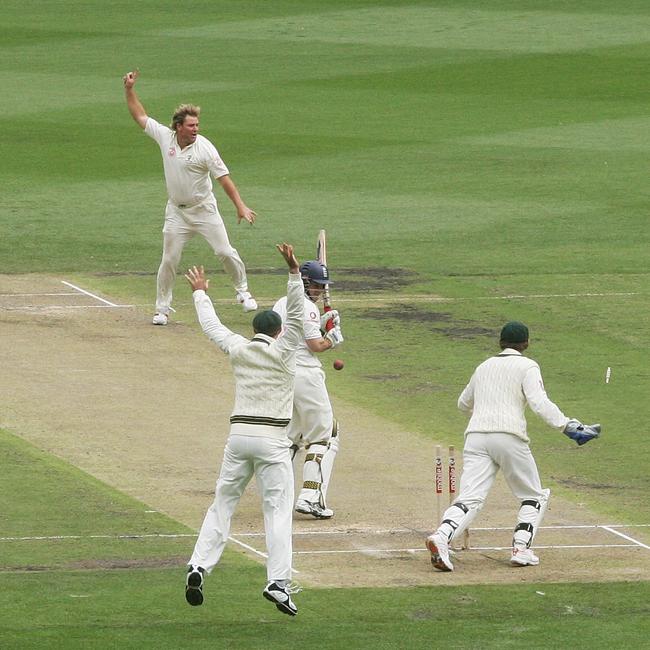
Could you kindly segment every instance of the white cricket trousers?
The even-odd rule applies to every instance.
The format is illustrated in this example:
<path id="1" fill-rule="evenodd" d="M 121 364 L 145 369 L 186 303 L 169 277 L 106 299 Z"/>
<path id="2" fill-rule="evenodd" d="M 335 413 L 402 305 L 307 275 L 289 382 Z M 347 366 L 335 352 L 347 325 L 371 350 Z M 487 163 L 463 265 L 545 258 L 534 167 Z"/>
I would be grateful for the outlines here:
<path id="1" fill-rule="evenodd" d="M 292 419 L 288 431 L 288 436 L 293 443 L 298 444 L 302 441 L 305 445 L 320 442 L 327 444 L 332 434 L 333 420 L 333 412 L 326 386 L 326 376 L 322 368 L 296 365 L 296 370 Z"/>
<path id="2" fill-rule="evenodd" d="M 504 433 L 470 433 L 466 435 L 463 453 L 463 469 L 461 477 L 459 494 L 457 500 L 470 508 L 481 508 L 493 484 L 499 469 L 503 472 L 504 477 L 514 496 L 520 501 L 527 499 L 540 500 L 543 496 L 538 470 L 528 444 L 515 435 Z"/>
<path id="3" fill-rule="evenodd" d="M 294 397 L 292 418 L 288 430 L 288 436 L 295 445 L 309 446 L 308 455 L 317 455 L 320 459 L 305 460 L 303 467 L 303 485 L 297 499 L 325 504 L 325 496 L 328 486 L 336 450 L 324 464 L 323 459 L 328 452 L 333 426 L 333 412 L 326 386 L 326 376 L 321 367 L 297 366 L 294 387 Z"/>
<path id="4" fill-rule="evenodd" d="M 245 266 L 236 249 L 231 246 L 226 229 L 217 207 L 216 198 L 212 197 L 203 202 L 189 208 L 181 208 L 168 201 L 166 208 L 163 235 L 163 253 L 157 276 L 157 288 L 156 313 L 169 314 L 172 300 L 172 292 L 177 270 L 185 244 L 197 233 L 204 237 L 222 263 L 225 271 L 230 277 L 237 292 L 243 292 L 248 290 Z"/>
<path id="5" fill-rule="evenodd" d="M 267 580 L 290 580 L 292 561 L 292 513 L 294 496 L 293 477 L 289 440 L 262 436 L 237 435 L 229 436 L 225 449 L 220 473 L 216 486 L 214 502 L 207 511 L 189 564 L 203 567 L 209 574 L 220 559 L 230 533 L 231 519 L 244 490 L 254 473 L 262 502 L 268 558 L 267 563 Z"/>

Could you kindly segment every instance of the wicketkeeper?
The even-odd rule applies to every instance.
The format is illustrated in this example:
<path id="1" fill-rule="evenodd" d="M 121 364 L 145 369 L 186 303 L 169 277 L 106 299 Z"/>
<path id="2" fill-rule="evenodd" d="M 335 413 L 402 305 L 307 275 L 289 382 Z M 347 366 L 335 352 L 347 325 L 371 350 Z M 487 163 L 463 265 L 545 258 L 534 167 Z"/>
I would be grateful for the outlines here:
<path id="1" fill-rule="evenodd" d="M 587 425 L 565 416 L 547 396 L 538 363 L 521 355 L 529 346 L 529 330 L 523 323 L 514 321 L 506 324 L 501 331 L 500 340 L 501 353 L 485 361 L 478 366 L 458 400 L 458 407 L 471 415 L 466 430 L 459 498 L 444 512 L 439 528 L 426 540 L 433 566 L 440 571 L 453 571 L 449 553 L 450 543 L 461 535 L 482 508 L 500 468 L 512 492 L 521 503 L 513 538 L 511 561 L 512 566 L 538 565 L 539 561 L 531 547 L 548 505 L 550 490 L 542 488 L 537 467 L 530 449 L 524 412 L 527 405 L 548 424 L 582 445 L 599 436 L 601 428 L 599 424 Z"/>

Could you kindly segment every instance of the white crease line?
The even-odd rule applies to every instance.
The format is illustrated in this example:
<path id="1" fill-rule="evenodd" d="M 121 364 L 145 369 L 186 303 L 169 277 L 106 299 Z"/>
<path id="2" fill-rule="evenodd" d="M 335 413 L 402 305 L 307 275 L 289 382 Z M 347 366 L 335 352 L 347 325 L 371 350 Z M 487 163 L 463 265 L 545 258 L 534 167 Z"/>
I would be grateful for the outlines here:
<path id="1" fill-rule="evenodd" d="M 643 543 L 627 535 L 607 526 L 603 526 L 604 529 L 616 535 L 634 543 L 634 544 L 646 549 L 650 551 L 650 546 Z"/>
<path id="2" fill-rule="evenodd" d="M 233 542 L 239 545 L 245 549 L 265 559 L 268 559 L 268 554 L 259 551 L 253 547 L 244 543 L 232 536 L 228 536 L 228 540 Z M 296 569 L 292 567 L 291 569 L 292 573 L 299 574 L 301 572 Z"/>
<path id="3" fill-rule="evenodd" d="M 361 549 L 337 550 L 328 550 L 294 551 L 294 555 L 321 555 L 344 554 L 378 554 L 407 553 L 411 554 L 418 553 L 429 553 L 428 549 L 424 548 L 375 549 L 363 548 Z M 636 544 L 594 544 L 592 545 L 535 545 L 534 549 L 587 549 L 591 548 L 595 549 L 602 548 L 635 548 Z M 472 546 L 464 551 L 484 551 L 511 550 L 513 546 L 481 547 L 476 547 Z"/>
<path id="4" fill-rule="evenodd" d="M 117 307 L 119 306 L 92 293 L 85 290 L 73 284 L 63 280 L 61 281 L 64 285 L 68 286 L 77 291 L 91 297 L 108 305 L 112 307 Z"/>
<path id="5" fill-rule="evenodd" d="M 73 296 L 78 294 L 75 292 L 57 292 L 53 293 L 0 293 L 0 297 L 38 297 L 49 296 L 47 297 L 56 296 Z"/>
<path id="6" fill-rule="evenodd" d="M 92 309 L 127 308 L 133 308 L 135 305 L 125 305 L 104 304 L 100 305 L 50 305 L 13 307 L 0 307 L 5 311 L 28 312 L 50 311 L 61 310 L 75 310 Z M 74 296 L 79 294 L 70 294 Z"/>
<path id="7" fill-rule="evenodd" d="M 612 292 L 610 293 L 580 293 L 558 294 L 532 294 L 526 295 L 520 294 L 516 294 L 501 296 L 479 296 L 464 298 L 445 297 L 441 296 L 413 295 L 401 295 L 393 296 L 389 294 L 385 296 L 373 295 L 362 298 L 349 298 L 337 296 L 336 303 L 361 303 L 384 302 L 401 303 L 422 302 L 445 303 L 491 300 L 515 300 L 538 299 L 567 298 L 612 297 L 620 297 L 641 295 L 637 292 Z"/>
<path id="8" fill-rule="evenodd" d="M 419 531 L 409 528 L 387 529 L 368 529 L 350 529 L 307 531 L 293 531 L 294 536 L 302 535 L 306 536 L 331 535 L 345 535 L 354 534 L 365 535 L 388 534 L 413 534 Z M 586 525 L 558 525 L 540 526 L 541 530 L 585 529 L 632 528 L 650 527 L 650 524 L 610 524 L 606 525 L 592 524 Z M 472 527 L 469 531 L 512 531 L 513 526 L 505 526 L 503 527 Z M 240 537 L 262 537 L 265 533 L 257 532 L 242 532 L 236 534 Z"/>
<path id="9" fill-rule="evenodd" d="M 602 528 L 606 529 L 611 528 L 629 528 L 650 527 L 650 524 L 588 524 L 586 525 L 555 525 L 541 526 L 540 529 L 593 529 Z M 512 530 L 512 527 L 472 527 L 471 530 L 476 531 L 487 531 Z"/>
<path id="10" fill-rule="evenodd" d="M 24 536 L 6 537 L 0 537 L 0 541 L 38 541 L 75 539 L 134 539 L 157 538 L 179 538 L 198 537 L 195 533 L 157 533 L 153 534 L 129 534 L 111 535 L 107 534 L 85 535 Z M 389 529 L 354 529 L 299 531 L 293 531 L 293 536 L 325 536 L 358 534 L 360 535 L 397 534 L 418 534 L 416 530 L 407 528 Z M 557 525 L 541 526 L 540 530 L 583 529 L 594 529 L 601 528 L 632 541 L 637 545 L 645 546 L 644 544 L 615 531 L 616 528 L 639 528 L 650 527 L 650 524 L 618 524 L 598 525 L 591 524 L 587 525 Z M 512 531 L 512 526 L 508 527 L 473 527 L 469 531 Z M 238 537 L 265 537 L 265 532 L 240 532 L 234 534 Z M 230 537 L 234 541 L 243 545 L 234 537 Z"/>

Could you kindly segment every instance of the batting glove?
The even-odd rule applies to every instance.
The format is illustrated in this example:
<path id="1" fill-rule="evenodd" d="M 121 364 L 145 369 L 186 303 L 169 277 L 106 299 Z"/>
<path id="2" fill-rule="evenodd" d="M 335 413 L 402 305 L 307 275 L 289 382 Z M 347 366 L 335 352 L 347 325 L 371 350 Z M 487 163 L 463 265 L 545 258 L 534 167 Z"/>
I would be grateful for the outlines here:
<path id="1" fill-rule="evenodd" d="M 336 328 L 340 326 L 340 318 L 338 310 L 331 310 L 326 312 L 321 316 L 320 321 L 320 329 L 325 332 L 327 328 L 327 323 L 331 320 Z"/>
<path id="2" fill-rule="evenodd" d="M 341 331 L 340 326 L 336 326 L 328 332 L 324 336 L 330 341 L 332 349 L 333 348 L 343 343 L 344 339 Z"/>
<path id="3" fill-rule="evenodd" d="M 570 419 L 564 429 L 563 433 L 573 440 L 576 441 L 579 446 L 583 445 L 595 438 L 599 437 L 601 430 L 601 424 L 585 425 L 575 419 Z"/>

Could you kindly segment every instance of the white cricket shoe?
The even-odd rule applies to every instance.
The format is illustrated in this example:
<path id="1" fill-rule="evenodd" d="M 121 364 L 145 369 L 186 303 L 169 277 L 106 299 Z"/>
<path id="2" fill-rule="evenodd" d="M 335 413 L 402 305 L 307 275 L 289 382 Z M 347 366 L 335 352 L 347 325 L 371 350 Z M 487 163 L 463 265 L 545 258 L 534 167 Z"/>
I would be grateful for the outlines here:
<path id="1" fill-rule="evenodd" d="M 154 325 L 164 326 L 168 324 L 168 315 L 163 313 L 157 313 L 153 316 L 152 323 Z"/>
<path id="2" fill-rule="evenodd" d="M 311 502 L 304 500 L 297 500 L 295 507 L 295 511 L 302 514 L 307 514 L 319 519 L 328 519 L 333 517 L 334 513 L 331 509 L 321 506 L 321 504 L 316 502 Z"/>
<path id="3" fill-rule="evenodd" d="M 281 586 L 272 580 L 267 585 L 263 591 L 263 595 L 266 599 L 275 604 L 278 610 L 291 616 L 295 616 L 298 610 L 296 606 L 293 602 L 290 594 L 296 590 L 288 586 L 287 587 Z"/>
<path id="4" fill-rule="evenodd" d="M 248 312 L 257 310 L 258 308 L 257 302 L 255 300 L 252 296 L 250 292 L 246 291 L 242 292 L 237 292 L 237 300 L 243 307 L 244 312 Z"/>
<path id="5" fill-rule="evenodd" d="M 512 550 L 511 560 L 510 561 L 513 566 L 535 566 L 539 564 L 539 559 L 530 548 L 514 546 Z"/>
<path id="6" fill-rule="evenodd" d="M 453 565 L 450 559 L 449 548 L 449 543 L 446 537 L 438 533 L 435 533 L 427 538 L 426 546 L 431 555 L 431 563 L 437 570 L 448 572 L 453 570 Z"/>

